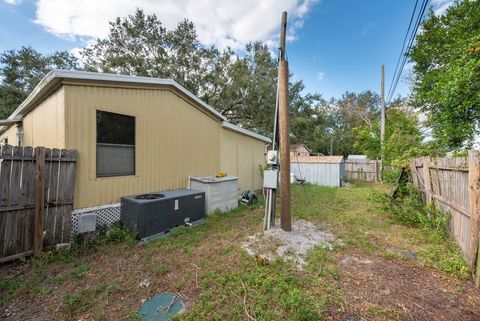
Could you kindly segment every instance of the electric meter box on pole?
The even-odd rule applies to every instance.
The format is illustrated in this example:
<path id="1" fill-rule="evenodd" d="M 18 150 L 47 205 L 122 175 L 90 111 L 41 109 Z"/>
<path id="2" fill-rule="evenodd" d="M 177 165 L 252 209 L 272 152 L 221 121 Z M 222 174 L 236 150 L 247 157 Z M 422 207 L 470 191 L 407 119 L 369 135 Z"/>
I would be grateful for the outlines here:
<path id="1" fill-rule="evenodd" d="M 278 175 L 278 170 L 265 170 L 264 173 L 264 182 L 263 187 L 266 188 L 273 189 L 277 189 Z"/>

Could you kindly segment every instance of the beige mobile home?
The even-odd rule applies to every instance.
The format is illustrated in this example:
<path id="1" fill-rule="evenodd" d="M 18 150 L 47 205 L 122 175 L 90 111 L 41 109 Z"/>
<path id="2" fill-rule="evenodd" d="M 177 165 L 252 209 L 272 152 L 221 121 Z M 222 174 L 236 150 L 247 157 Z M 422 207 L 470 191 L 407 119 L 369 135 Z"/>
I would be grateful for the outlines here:
<path id="1" fill-rule="evenodd" d="M 270 139 L 230 124 L 222 115 L 172 80 L 86 72 L 55 70 L 46 75 L 37 87 L 0 128 L 0 140 L 13 145 L 40 146 L 78 150 L 79 157 L 75 190 L 74 209 L 106 209 L 117 206 L 121 196 L 186 187 L 189 176 L 201 176 L 214 175 L 220 171 L 239 177 L 239 193 L 245 190 L 257 190 L 261 188 L 260 166 L 264 164 L 265 145 Z"/>

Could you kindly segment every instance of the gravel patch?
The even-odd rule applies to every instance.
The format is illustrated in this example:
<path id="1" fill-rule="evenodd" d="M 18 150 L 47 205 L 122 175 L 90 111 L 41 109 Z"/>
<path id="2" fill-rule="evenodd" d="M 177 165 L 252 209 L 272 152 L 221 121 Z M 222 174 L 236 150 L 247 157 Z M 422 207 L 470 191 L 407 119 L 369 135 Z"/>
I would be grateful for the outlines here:
<path id="1" fill-rule="evenodd" d="M 304 220 L 297 220 L 292 223 L 292 232 L 287 232 L 283 231 L 277 222 L 276 226 L 268 230 L 249 237 L 242 247 L 250 256 L 257 257 L 268 260 L 273 260 L 278 257 L 282 257 L 295 262 L 298 268 L 302 269 L 306 264 L 305 259 L 308 251 L 313 248 L 318 246 L 332 251 L 335 240 L 335 235 L 330 232 L 318 230 L 315 225 L 308 221 Z"/>

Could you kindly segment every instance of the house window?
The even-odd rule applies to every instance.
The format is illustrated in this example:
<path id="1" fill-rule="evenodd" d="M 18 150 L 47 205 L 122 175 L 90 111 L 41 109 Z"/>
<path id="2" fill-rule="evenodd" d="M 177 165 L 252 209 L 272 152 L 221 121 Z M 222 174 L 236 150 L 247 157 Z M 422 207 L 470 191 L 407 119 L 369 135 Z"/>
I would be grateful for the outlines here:
<path id="1" fill-rule="evenodd" d="M 114 113 L 97 110 L 96 115 L 96 129 L 97 134 L 96 141 L 96 173 L 97 177 L 105 177 L 120 176 L 135 175 L 135 117 Z"/>

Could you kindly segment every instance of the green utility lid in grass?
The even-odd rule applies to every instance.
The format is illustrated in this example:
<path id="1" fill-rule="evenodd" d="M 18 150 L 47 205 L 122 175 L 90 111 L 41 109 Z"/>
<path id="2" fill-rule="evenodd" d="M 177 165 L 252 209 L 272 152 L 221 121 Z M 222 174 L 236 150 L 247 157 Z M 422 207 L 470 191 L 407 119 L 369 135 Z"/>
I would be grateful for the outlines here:
<path id="1" fill-rule="evenodd" d="M 142 306 L 139 308 L 138 312 L 141 317 L 143 321 L 163 321 L 168 320 L 172 318 L 176 315 L 184 311 L 184 304 L 182 298 L 172 293 L 165 292 L 154 296 L 148 300 L 144 302 Z"/>

